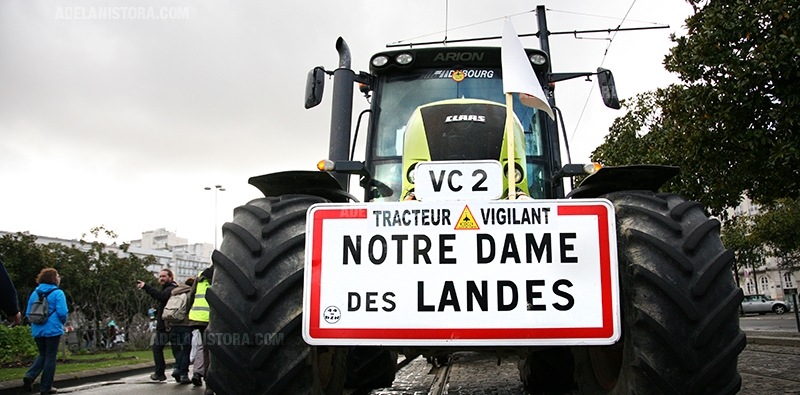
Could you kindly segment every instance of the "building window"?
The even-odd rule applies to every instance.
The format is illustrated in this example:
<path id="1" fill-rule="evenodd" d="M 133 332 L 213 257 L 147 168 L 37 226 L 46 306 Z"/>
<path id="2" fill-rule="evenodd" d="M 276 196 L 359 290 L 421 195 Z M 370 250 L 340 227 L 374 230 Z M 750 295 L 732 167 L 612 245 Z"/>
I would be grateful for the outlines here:
<path id="1" fill-rule="evenodd" d="M 784 281 L 784 288 L 795 288 L 793 276 L 791 273 L 784 273 L 783 277 Z"/>
<path id="2" fill-rule="evenodd" d="M 759 284 L 761 293 L 764 293 L 768 292 L 769 288 L 769 280 L 766 276 L 762 276 L 759 280 Z"/>
<path id="3" fill-rule="evenodd" d="M 755 285 L 752 279 L 747 279 L 746 282 L 746 293 L 749 295 L 755 294 Z"/>

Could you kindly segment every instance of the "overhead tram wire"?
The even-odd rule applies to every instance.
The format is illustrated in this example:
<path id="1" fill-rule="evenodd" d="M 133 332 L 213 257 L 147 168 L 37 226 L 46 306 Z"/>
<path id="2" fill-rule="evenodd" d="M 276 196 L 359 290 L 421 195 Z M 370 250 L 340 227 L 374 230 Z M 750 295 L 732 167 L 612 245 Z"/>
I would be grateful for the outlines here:
<path id="1" fill-rule="evenodd" d="M 409 42 L 417 38 L 425 37 L 446 32 L 440 30 L 439 32 L 431 33 L 386 44 L 386 48 L 401 47 L 408 47 L 432 45 L 440 45 L 450 43 L 458 43 L 497 40 L 503 38 L 500 36 L 495 36 L 468 38 L 464 39 L 430 41 L 424 42 Z M 611 32 L 648 30 L 669 28 L 669 25 L 664 25 L 658 24 L 653 26 L 626 28 L 616 27 L 618 28 L 596 29 L 586 30 L 552 31 L 547 32 L 549 36 L 562 35 L 572 35 L 576 38 L 583 38 L 576 35 L 581 34 L 604 33 L 612 34 Z M 510 17 L 521 15 L 528 12 L 516 14 L 484 21 L 468 25 L 462 26 L 453 30 L 474 26 Z M 519 38 L 532 37 L 539 37 L 540 31 L 535 33 L 518 34 Z"/>
<path id="2" fill-rule="evenodd" d="M 628 9 L 626 13 L 618 25 L 616 29 L 614 29 L 614 33 L 609 40 L 603 55 L 600 65 L 602 67 L 606 58 L 611 45 L 617 34 L 620 30 L 621 26 L 626 20 L 628 16 L 636 2 L 636 0 L 633 0 L 632 4 Z M 573 141 L 586 109 L 592 93 L 594 88 L 594 84 L 590 84 L 590 89 L 585 102 L 578 119 L 574 130 L 569 140 L 569 141 Z"/>
<path id="3" fill-rule="evenodd" d="M 585 16 L 607 19 L 619 20 L 619 18 L 617 17 L 601 15 L 584 13 L 569 11 L 561 10 L 557 10 L 548 8 L 547 11 L 552 12 L 568 14 L 574 15 Z M 665 26 L 661 23 L 648 21 L 644 21 L 631 19 L 626 19 L 626 21 L 633 22 L 648 24 L 656 26 Z"/>
<path id="4" fill-rule="evenodd" d="M 447 41 L 448 36 L 448 32 L 449 14 L 449 0 L 445 0 L 446 5 L 445 20 L 445 33 L 443 42 L 444 42 L 445 46 Z"/>
<path id="5" fill-rule="evenodd" d="M 453 40 L 449 40 L 449 32 L 480 25 L 495 21 L 527 14 L 531 13 L 535 14 L 536 10 L 534 9 L 477 22 L 449 29 L 449 0 L 446 1 L 446 11 L 445 30 L 438 31 L 400 40 L 386 44 L 386 47 L 393 47 L 421 45 L 428 45 L 489 40 L 500 39 L 500 36 L 492 37 L 477 38 Z M 616 33 L 621 30 L 627 31 L 657 29 L 669 27 L 670 26 L 655 22 L 626 19 L 633 5 L 628 10 L 623 21 L 627 21 L 648 24 L 652 27 L 630 28 L 624 29 L 620 28 L 622 21 L 616 29 L 602 29 L 575 31 L 549 32 L 553 35 L 571 34 L 576 36 L 581 33 L 595 33 L 612 32 Z M 561 10 L 557 10 L 548 8 L 547 11 L 600 18 L 618 20 L 618 17 L 584 13 Z M 410 42 L 414 40 L 440 34 L 444 34 L 444 39 L 439 41 L 416 43 Z M 538 36 L 538 32 L 531 34 L 519 34 L 520 37 Z"/>
<path id="6" fill-rule="evenodd" d="M 461 42 L 464 40 L 447 40 L 448 33 L 454 31 L 476 26 L 508 18 L 536 12 L 535 9 L 490 19 L 465 25 L 449 29 L 446 27 L 444 31 L 439 31 L 401 40 L 386 44 L 386 47 L 410 46 L 419 45 L 426 45 L 457 42 Z M 446 35 L 443 41 L 439 41 L 428 43 L 412 43 L 411 41 L 421 38 L 442 34 Z M 497 37 L 498 40 L 501 37 Z"/>

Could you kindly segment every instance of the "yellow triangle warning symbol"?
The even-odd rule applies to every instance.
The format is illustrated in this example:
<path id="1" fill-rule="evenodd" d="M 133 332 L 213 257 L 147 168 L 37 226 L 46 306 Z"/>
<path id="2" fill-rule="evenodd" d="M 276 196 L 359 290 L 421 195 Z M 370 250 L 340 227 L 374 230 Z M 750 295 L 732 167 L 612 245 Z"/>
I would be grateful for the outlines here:
<path id="1" fill-rule="evenodd" d="M 454 229 L 456 230 L 463 229 L 480 229 L 471 212 L 468 206 L 465 205 L 465 207 L 461 214 L 457 223 Z"/>

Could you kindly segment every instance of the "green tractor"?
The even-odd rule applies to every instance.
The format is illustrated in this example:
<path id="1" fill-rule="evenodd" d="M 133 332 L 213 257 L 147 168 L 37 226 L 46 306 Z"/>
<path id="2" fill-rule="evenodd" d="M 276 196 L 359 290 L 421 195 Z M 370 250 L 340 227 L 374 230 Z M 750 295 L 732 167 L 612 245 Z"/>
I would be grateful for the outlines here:
<path id="1" fill-rule="evenodd" d="M 562 163 L 557 123 L 545 113 L 514 100 L 512 120 L 507 117 L 499 47 L 414 48 L 381 52 L 371 57 L 369 73 L 350 70 L 350 51 L 341 37 L 335 45 L 340 55 L 339 67 L 332 72 L 318 66 L 309 73 L 306 109 L 319 105 L 326 75 L 334 76 L 329 156 L 318 172 L 295 171 L 267 174 L 248 180 L 266 196 L 234 209 L 233 221 L 223 225 L 223 243 L 214 253 L 215 279 L 207 294 L 212 316 L 205 337 L 212 356 L 207 385 L 218 394 L 341 394 L 344 388 L 372 389 L 392 385 L 399 353 L 437 358 L 463 349 L 519 358 L 520 379 L 531 392 L 579 391 L 586 394 L 733 394 L 741 387 L 736 359 L 746 343 L 737 318 L 742 292 L 734 283 L 730 267 L 734 255 L 719 241 L 720 222 L 707 218 L 700 204 L 658 190 L 678 169 L 655 166 L 606 167 L 594 172 L 592 166 Z M 619 108 L 610 72 L 561 74 L 551 72 L 547 51 L 525 49 L 533 69 L 554 107 L 552 81 L 597 74 L 605 104 Z M 366 160 L 352 161 L 355 142 L 351 143 L 352 99 L 356 82 L 371 104 L 366 114 Z M 610 211 L 592 224 L 611 252 L 582 247 L 584 225 L 565 215 L 587 207 Z M 597 277 L 584 280 L 584 255 L 601 254 Z M 348 192 L 348 176 L 357 175 L 365 192 L 361 200 Z M 565 197 L 565 180 L 593 172 Z M 507 122 L 513 131 L 513 170 L 509 172 Z M 602 325 L 581 327 L 596 318 Z"/>

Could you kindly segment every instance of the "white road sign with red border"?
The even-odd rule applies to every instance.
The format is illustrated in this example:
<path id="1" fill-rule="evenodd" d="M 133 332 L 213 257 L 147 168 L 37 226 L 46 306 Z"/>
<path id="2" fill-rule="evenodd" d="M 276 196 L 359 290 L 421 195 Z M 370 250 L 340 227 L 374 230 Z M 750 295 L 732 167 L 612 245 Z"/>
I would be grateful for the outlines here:
<path id="1" fill-rule="evenodd" d="M 591 345 L 612 344 L 620 338 L 619 289 L 614 208 L 606 199 L 556 200 L 374 203 L 366 204 L 316 204 L 307 213 L 306 258 L 303 327 L 304 340 L 311 345 Z"/>

